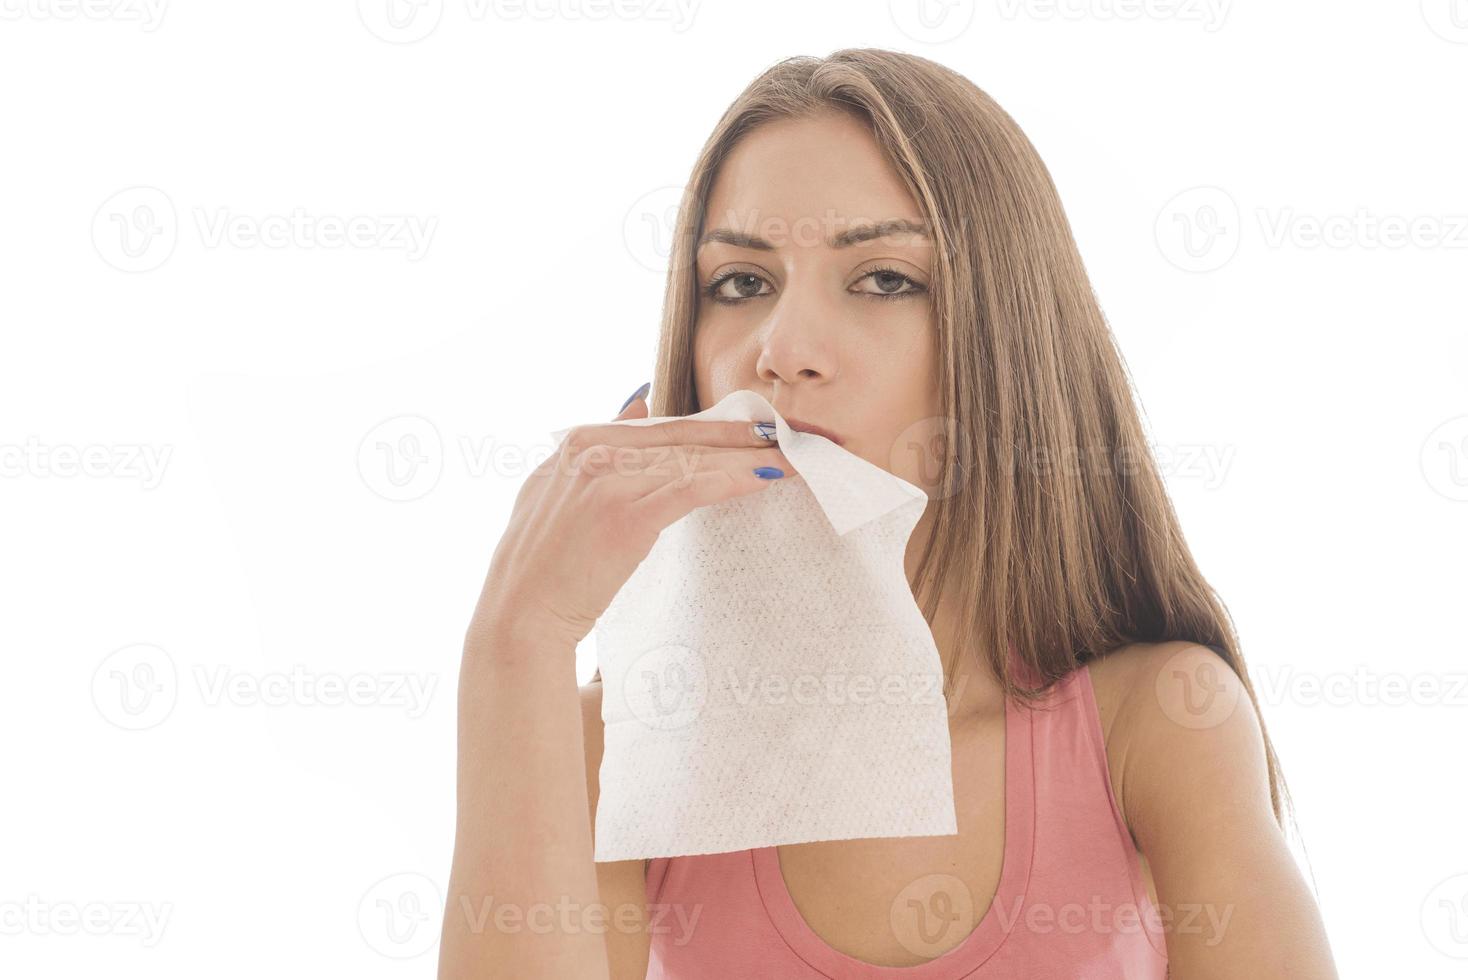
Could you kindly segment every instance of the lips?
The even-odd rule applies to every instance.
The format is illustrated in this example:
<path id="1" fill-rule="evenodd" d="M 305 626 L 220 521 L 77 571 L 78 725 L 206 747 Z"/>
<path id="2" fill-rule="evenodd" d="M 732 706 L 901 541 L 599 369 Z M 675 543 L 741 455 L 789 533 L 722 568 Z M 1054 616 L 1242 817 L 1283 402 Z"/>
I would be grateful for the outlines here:
<path id="1" fill-rule="evenodd" d="M 784 419 L 792 430 L 823 436 L 839 446 L 844 444 L 844 440 L 837 434 L 820 426 L 787 416 Z"/>

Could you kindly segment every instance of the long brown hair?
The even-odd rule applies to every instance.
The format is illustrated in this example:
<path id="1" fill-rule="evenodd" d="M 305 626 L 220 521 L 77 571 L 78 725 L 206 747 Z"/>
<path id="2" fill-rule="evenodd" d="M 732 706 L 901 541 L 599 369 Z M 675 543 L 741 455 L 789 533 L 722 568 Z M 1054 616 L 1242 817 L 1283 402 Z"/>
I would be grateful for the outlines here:
<path id="1" fill-rule="evenodd" d="M 925 58 L 882 49 L 841 49 L 824 58 L 805 56 L 784 59 L 759 75 L 726 110 L 700 153 L 682 198 L 674 233 L 650 412 L 661 417 L 699 412 L 692 357 L 699 294 L 694 257 L 718 167 L 741 137 L 766 121 L 848 111 L 870 128 L 922 211 L 935 249 L 931 294 L 937 327 L 944 467 L 932 527 L 913 586 L 931 623 L 943 582 L 958 586 L 959 650 L 983 650 L 1007 694 L 1031 705 L 1057 680 L 1084 663 L 1130 643 L 1183 640 L 1209 647 L 1229 664 L 1259 708 L 1231 619 L 1193 560 L 1145 437 L 1125 366 L 1093 292 L 1051 177 L 1031 143 L 1007 113 L 965 77 Z M 1267 729 L 1264 734 L 1273 812 L 1281 826 L 1288 793 Z M 1022 684 L 1002 654 L 1012 646 L 1038 684 Z"/>

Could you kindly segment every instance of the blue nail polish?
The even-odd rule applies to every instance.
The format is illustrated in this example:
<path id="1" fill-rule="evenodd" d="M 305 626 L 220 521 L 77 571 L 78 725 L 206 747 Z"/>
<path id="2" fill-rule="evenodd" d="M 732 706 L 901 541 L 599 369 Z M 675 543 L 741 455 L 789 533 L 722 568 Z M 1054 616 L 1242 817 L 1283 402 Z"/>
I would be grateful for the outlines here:
<path id="1" fill-rule="evenodd" d="M 626 408 L 633 401 L 647 393 L 650 388 L 650 382 L 646 382 L 631 395 L 627 399 L 618 410 L 618 414 Z"/>
<path id="2" fill-rule="evenodd" d="M 754 424 L 754 432 L 757 437 L 770 441 L 777 441 L 777 433 L 775 423 L 771 422 L 758 422 Z"/>
<path id="3" fill-rule="evenodd" d="M 762 479 L 778 479 L 784 477 L 784 472 L 780 468 L 765 466 L 756 468 L 752 471 Z"/>

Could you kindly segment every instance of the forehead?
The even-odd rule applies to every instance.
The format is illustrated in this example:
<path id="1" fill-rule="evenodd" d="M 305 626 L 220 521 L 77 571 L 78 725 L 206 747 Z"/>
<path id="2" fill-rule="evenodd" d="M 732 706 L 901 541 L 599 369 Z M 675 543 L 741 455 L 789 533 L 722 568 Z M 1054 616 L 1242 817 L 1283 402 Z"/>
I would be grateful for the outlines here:
<path id="1" fill-rule="evenodd" d="M 776 120 L 759 126 L 741 139 L 722 164 L 709 196 L 706 229 L 734 225 L 758 235 L 761 224 L 789 228 L 795 223 L 819 222 L 822 228 L 837 232 L 849 225 L 898 218 L 921 220 L 921 212 L 865 123 L 842 112 L 830 112 L 815 118 Z"/>

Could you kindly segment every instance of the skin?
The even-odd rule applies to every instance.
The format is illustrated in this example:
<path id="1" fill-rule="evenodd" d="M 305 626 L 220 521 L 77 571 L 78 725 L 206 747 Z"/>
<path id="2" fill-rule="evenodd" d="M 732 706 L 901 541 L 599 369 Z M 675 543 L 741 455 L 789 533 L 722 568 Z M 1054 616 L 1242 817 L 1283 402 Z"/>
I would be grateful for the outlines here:
<path id="1" fill-rule="evenodd" d="M 575 647 L 667 523 L 686 512 L 694 492 L 667 493 L 661 506 L 639 506 L 677 478 L 640 469 L 640 454 L 625 475 L 590 478 L 553 475 L 527 484 L 496 555 L 467 639 L 461 684 L 460 814 L 439 976 L 466 976 L 490 962 L 504 974 L 642 978 L 648 965 L 644 861 L 592 864 L 589 819 L 594 820 L 602 745 L 599 683 L 572 690 Z M 725 162 L 711 194 L 708 227 L 757 235 L 771 248 L 717 241 L 702 245 L 697 256 L 700 283 L 737 271 L 718 291 L 736 304 L 701 300 L 694 343 L 700 409 L 743 387 L 762 393 L 781 414 L 834 430 L 846 449 L 926 489 L 931 468 L 906 448 L 937 411 L 935 329 L 929 301 L 931 246 L 912 234 L 884 236 L 835 249 L 828 237 L 872 222 L 921 216 L 869 133 L 846 115 L 768 123 L 744 138 Z M 1172 929 L 1166 936 L 1172 980 L 1336 977 L 1319 914 L 1269 809 L 1268 783 L 1257 719 L 1239 681 L 1212 652 L 1183 642 L 1121 647 L 1091 665 L 1114 795 L 1138 850 L 1150 898 L 1165 912 L 1207 905 L 1225 928 Z M 956 648 L 954 609 L 944 596 L 933 625 L 934 640 L 953 682 L 949 702 L 959 834 L 953 836 L 829 841 L 778 848 L 785 883 L 804 918 L 829 945 L 856 958 L 888 966 L 912 966 L 957 945 L 989 907 L 999 879 L 1003 846 L 1003 704 L 1000 686 L 975 653 Z M 618 442 L 637 455 L 658 439 L 698 466 L 707 500 L 759 491 L 749 466 L 790 464 L 731 422 L 641 427 L 586 426 L 574 431 L 549 467 L 598 443 Z M 619 924 L 592 938 L 585 929 L 537 937 L 465 928 L 452 911 L 455 901 L 491 893 L 522 903 L 553 894 L 602 904 Z M 960 877 L 975 899 L 974 918 L 917 954 L 890 921 L 895 896 L 933 872 Z M 1189 689 L 1168 679 L 1209 671 L 1234 710 L 1204 727 L 1187 726 Z M 912 534 L 906 562 L 911 577 L 931 526 L 931 507 Z M 617 417 L 647 417 L 647 404 L 639 398 Z M 588 568 L 584 554 L 605 556 Z"/>

